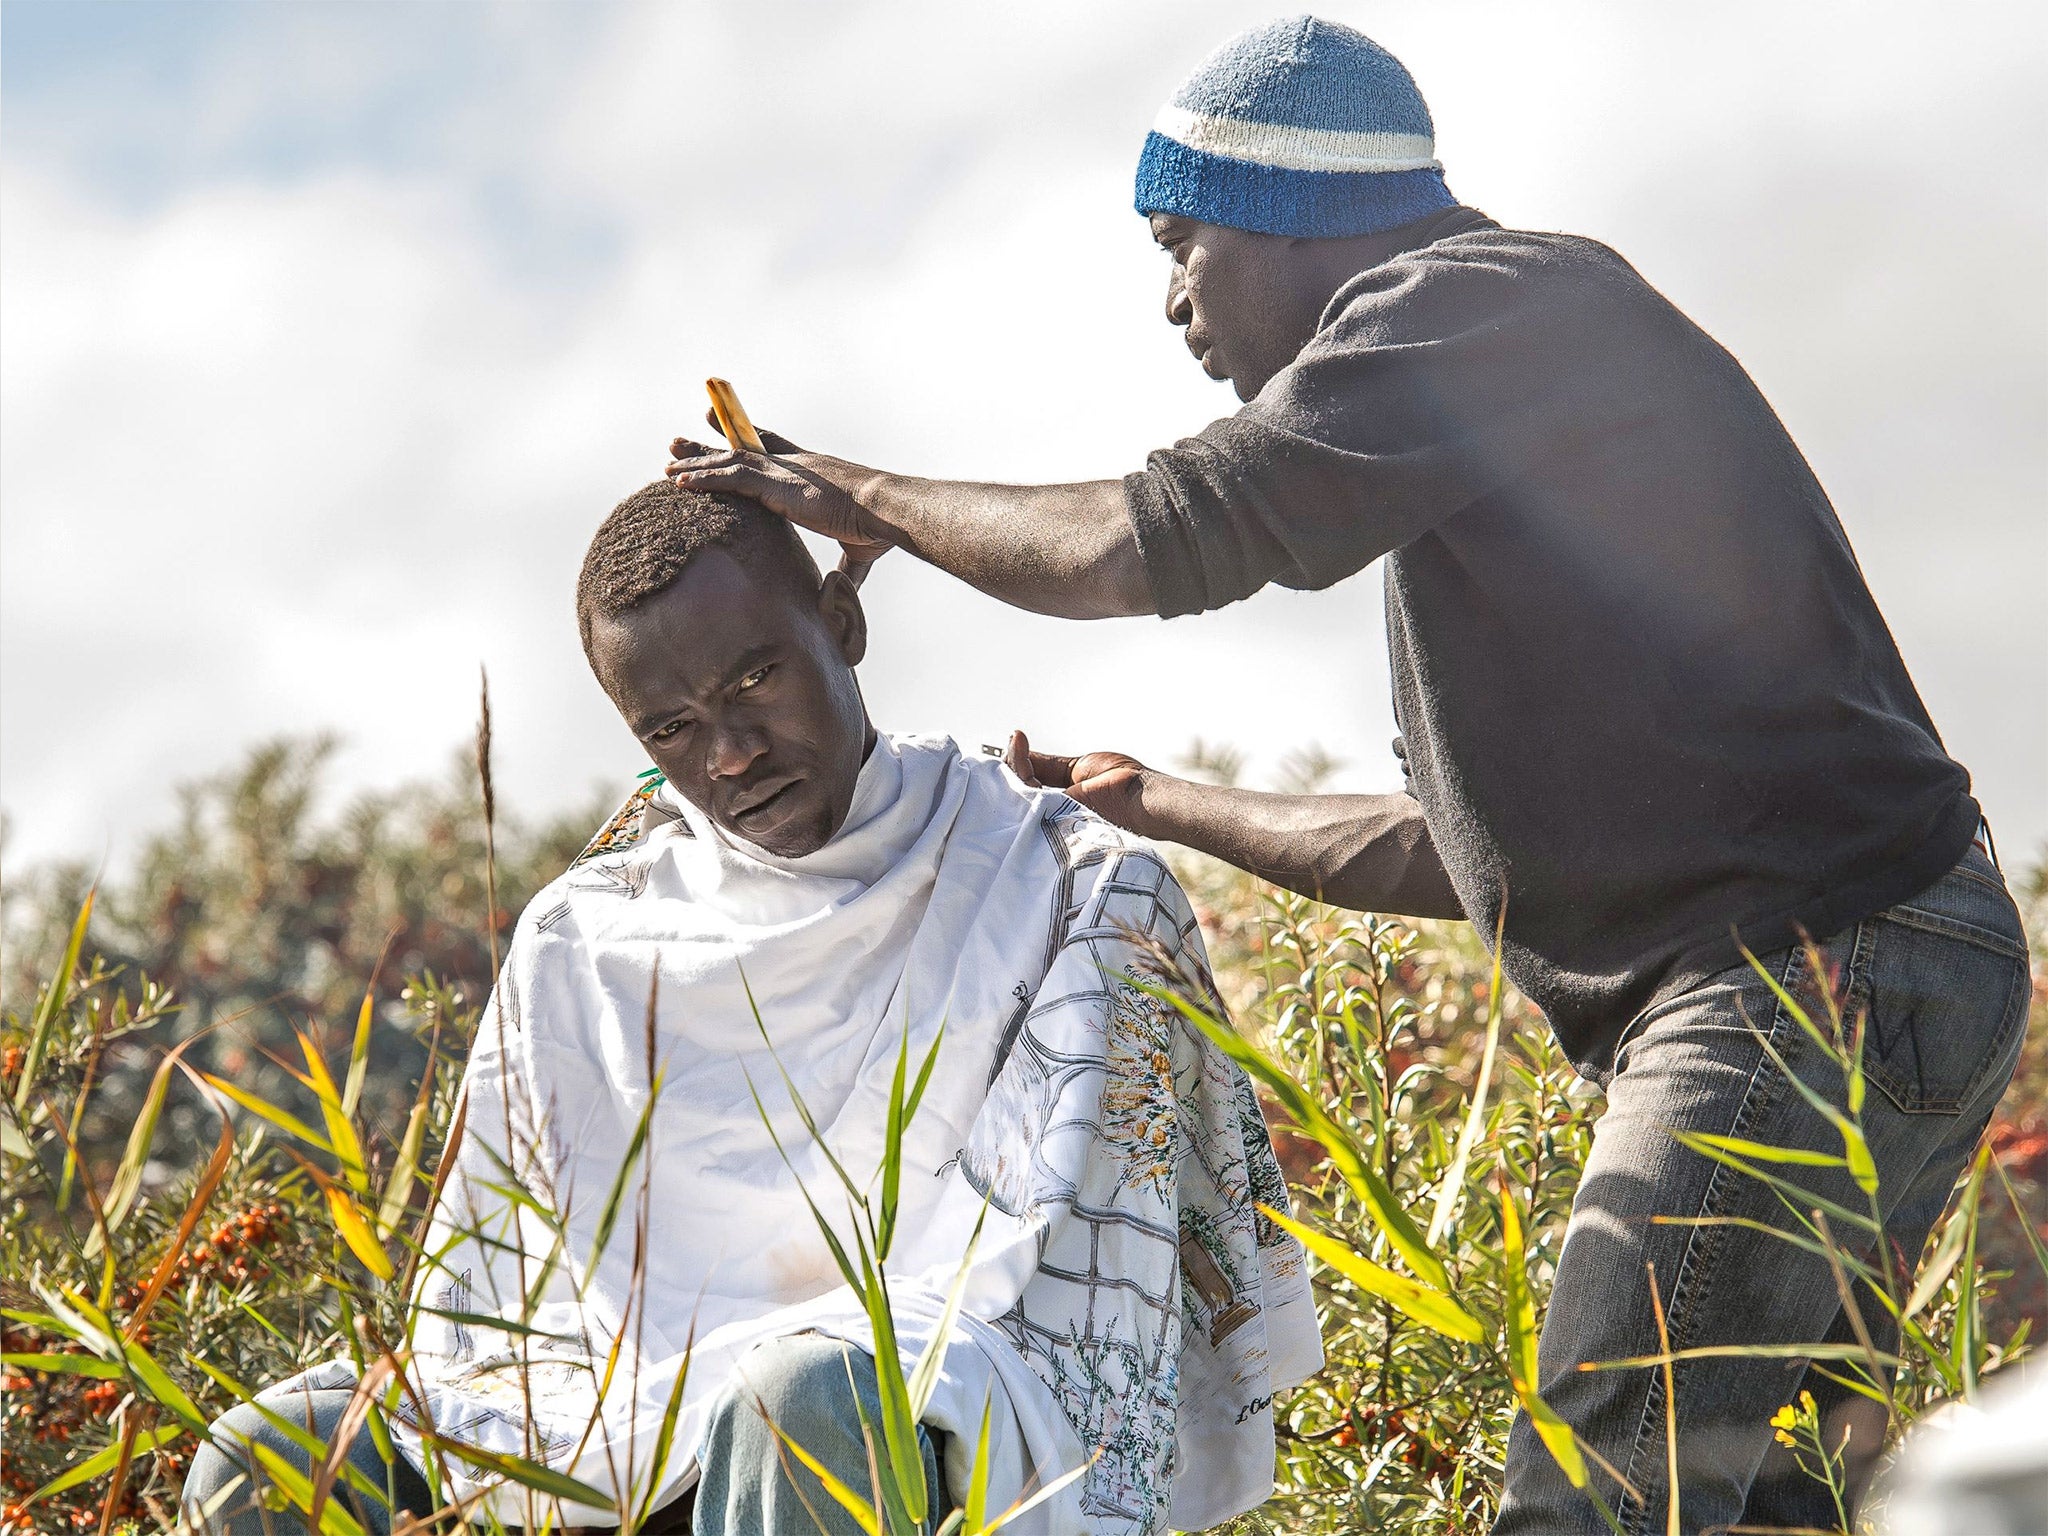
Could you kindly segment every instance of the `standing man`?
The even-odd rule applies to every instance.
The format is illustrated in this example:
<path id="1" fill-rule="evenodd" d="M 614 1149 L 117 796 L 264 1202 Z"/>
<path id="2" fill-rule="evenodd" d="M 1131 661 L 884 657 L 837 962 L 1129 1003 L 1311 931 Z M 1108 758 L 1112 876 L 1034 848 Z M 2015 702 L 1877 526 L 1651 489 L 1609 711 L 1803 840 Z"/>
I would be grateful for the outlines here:
<path id="1" fill-rule="evenodd" d="M 1651 1217 L 1784 1219 L 1769 1191 L 1678 1147 L 1674 1128 L 1833 1151 L 1841 1144 L 1757 1040 L 1759 1030 L 1809 1087 L 1840 1100 L 1844 1086 L 1738 954 L 1737 936 L 1793 991 L 1815 987 L 1797 940 L 1809 933 L 1853 1013 L 1867 1016 L 1868 1126 L 1891 1243 L 1915 1257 L 2014 1067 L 2028 992 L 2025 942 L 1961 767 L 1944 752 L 1821 486 L 1741 366 L 1607 248 L 1585 238 L 1505 230 L 1447 191 L 1425 103 L 1400 62 L 1357 32 L 1305 16 L 1249 30 L 1202 63 L 1161 113 L 1140 157 L 1136 205 L 1173 261 L 1166 313 L 1210 376 L 1231 381 L 1245 406 L 1120 481 L 1033 487 L 942 482 L 880 472 L 771 439 L 765 456 L 677 440 L 671 473 L 695 488 L 742 493 L 843 545 L 854 567 L 900 546 L 1011 604 L 1064 617 L 1201 613 L 1278 583 L 1326 588 L 1383 556 L 1390 659 L 1408 794 L 1288 798 L 1188 784 L 1114 753 L 1012 760 L 1133 831 L 1186 844 L 1340 905 L 1419 916 L 1469 916 L 1490 939 L 1505 907 L 1503 965 L 1608 1099 L 1563 1250 L 1543 1337 L 1542 1392 L 1640 1494 L 1619 1503 L 1630 1530 L 1663 1530 L 1667 1489 L 1661 1372 L 1578 1372 L 1578 1363 L 1655 1352 L 1646 1262 L 1654 1262 L 1677 1348 L 1851 1337 L 1827 1263 L 1740 1224 L 1652 1224 Z M 1677 1369 L 1679 1470 L 1685 1526 L 1832 1524 L 1827 1492 L 1768 1460 L 1771 1412 L 1801 1384 L 1781 1362 L 1710 1358 Z M 1512 1432 L 1499 1532 L 1596 1532 L 1605 1528 L 1520 1420 Z M 1866 1467 L 1883 1431 L 1853 1396 L 1811 1371 L 1808 1383 Z M 1856 1202 L 1843 1172 L 1793 1167 L 1815 1195 Z"/>

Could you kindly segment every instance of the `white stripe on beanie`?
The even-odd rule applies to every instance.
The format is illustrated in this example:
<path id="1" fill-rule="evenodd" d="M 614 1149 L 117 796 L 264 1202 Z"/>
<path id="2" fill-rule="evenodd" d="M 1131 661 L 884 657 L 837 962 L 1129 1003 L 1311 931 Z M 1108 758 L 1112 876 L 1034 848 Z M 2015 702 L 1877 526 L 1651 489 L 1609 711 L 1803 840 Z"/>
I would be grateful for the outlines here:
<path id="1" fill-rule="evenodd" d="M 1187 147 L 1233 159 L 1288 170 L 1358 173 L 1441 170 L 1430 134 L 1318 129 L 1255 122 L 1197 112 L 1171 104 L 1162 109 L 1153 126 L 1156 132 Z"/>

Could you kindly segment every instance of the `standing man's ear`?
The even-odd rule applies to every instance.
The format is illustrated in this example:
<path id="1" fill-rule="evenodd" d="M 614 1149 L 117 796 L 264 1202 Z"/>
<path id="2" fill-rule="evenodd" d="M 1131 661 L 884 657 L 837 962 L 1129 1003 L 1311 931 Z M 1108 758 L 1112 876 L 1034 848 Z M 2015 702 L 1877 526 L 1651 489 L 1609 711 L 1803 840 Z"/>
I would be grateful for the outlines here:
<path id="1" fill-rule="evenodd" d="M 842 570 L 825 573 L 818 596 L 818 613 L 848 666 L 857 667 L 864 658 L 867 644 L 867 623 L 854 581 Z"/>

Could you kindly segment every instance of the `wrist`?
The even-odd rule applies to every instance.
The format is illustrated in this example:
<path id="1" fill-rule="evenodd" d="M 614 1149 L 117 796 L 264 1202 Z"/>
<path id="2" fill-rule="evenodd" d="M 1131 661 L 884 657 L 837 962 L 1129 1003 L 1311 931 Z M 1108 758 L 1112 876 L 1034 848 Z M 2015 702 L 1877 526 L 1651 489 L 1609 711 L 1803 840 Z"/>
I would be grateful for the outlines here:
<path id="1" fill-rule="evenodd" d="M 1124 823 L 1126 829 L 1141 837 L 1156 841 L 1182 841 L 1175 833 L 1171 807 L 1175 786 L 1182 782 L 1151 767 L 1139 767 L 1133 771 L 1133 785 L 1128 799 L 1129 813 Z"/>
<path id="2" fill-rule="evenodd" d="M 901 477 L 891 473 L 841 461 L 834 478 L 858 510 L 862 534 L 878 542 L 915 550 L 913 533 L 906 525 L 906 519 L 916 506 L 916 497 L 901 494 Z"/>

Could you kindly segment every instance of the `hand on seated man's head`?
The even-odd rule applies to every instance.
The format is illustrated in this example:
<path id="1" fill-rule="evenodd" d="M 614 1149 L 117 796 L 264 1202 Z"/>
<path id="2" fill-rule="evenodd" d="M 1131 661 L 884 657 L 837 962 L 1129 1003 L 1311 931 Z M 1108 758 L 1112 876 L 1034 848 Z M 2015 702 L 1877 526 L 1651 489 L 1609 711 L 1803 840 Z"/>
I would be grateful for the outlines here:
<path id="1" fill-rule="evenodd" d="M 837 571 L 823 576 L 787 522 L 748 501 L 693 492 L 659 480 L 622 501 L 600 527 L 585 557 L 577 593 L 579 627 L 593 672 L 649 755 L 677 791 L 721 828 L 776 855 L 794 858 L 817 851 L 843 826 L 873 736 L 852 670 L 864 655 L 867 625 L 852 581 Z"/>

